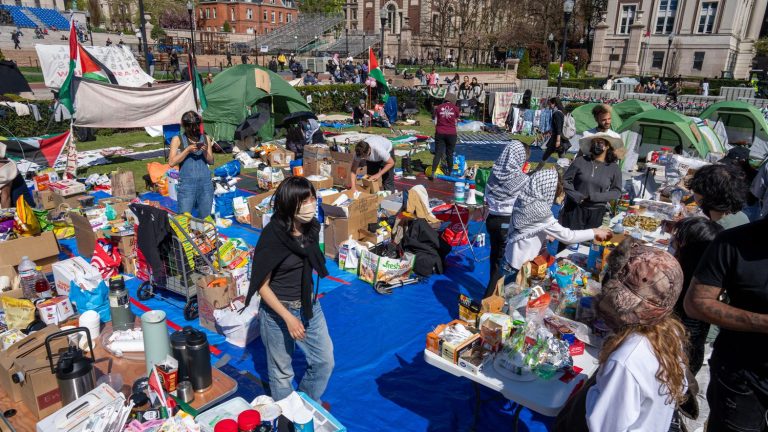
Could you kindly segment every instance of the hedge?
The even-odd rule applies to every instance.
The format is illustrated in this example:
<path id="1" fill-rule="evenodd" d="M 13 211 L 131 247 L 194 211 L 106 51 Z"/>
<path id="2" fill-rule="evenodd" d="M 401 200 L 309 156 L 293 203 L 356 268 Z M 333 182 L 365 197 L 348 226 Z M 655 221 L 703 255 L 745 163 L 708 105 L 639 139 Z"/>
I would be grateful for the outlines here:
<path id="1" fill-rule="evenodd" d="M 53 101 L 42 101 L 29 101 L 37 106 L 41 116 L 41 121 L 35 121 L 34 115 L 18 116 L 13 108 L 4 107 L 0 109 L 6 113 L 1 123 L 4 129 L 0 129 L 0 135 L 12 135 L 18 137 L 31 137 L 52 134 L 61 133 L 69 129 L 69 120 L 59 122 L 49 121 L 52 114 L 52 107 Z"/>
<path id="2" fill-rule="evenodd" d="M 367 98 L 367 90 L 363 84 L 335 84 L 333 85 L 326 85 L 304 86 L 296 88 L 303 97 L 311 96 L 311 101 L 310 105 L 314 112 L 318 113 L 341 112 L 351 112 L 352 108 L 358 104 L 359 100 Z M 398 98 L 398 104 L 412 99 L 420 109 L 424 109 L 427 99 L 427 94 L 420 90 L 415 90 L 399 88 L 391 91 L 390 94 Z"/>

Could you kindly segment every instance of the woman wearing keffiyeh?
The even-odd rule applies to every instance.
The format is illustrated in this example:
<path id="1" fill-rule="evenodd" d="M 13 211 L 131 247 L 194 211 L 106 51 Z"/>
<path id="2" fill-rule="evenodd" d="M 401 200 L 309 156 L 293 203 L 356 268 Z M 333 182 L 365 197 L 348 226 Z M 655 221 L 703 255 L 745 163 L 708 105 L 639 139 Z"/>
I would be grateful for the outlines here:
<path id="1" fill-rule="evenodd" d="M 521 190 L 528 184 L 529 178 L 523 171 L 523 167 L 529 155 L 529 149 L 519 141 L 512 141 L 504 149 L 502 153 L 493 165 L 485 190 L 485 200 L 489 211 L 489 215 L 486 220 L 486 227 L 490 244 L 490 277 L 484 297 L 492 295 L 498 280 L 501 276 L 500 269 L 507 237 L 507 229 L 515 202 Z"/>
<path id="2" fill-rule="evenodd" d="M 502 273 L 505 278 L 505 284 L 513 280 L 524 263 L 533 259 L 539 254 L 548 236 L 568 244 L 579 243 L 591 240 L 603 241 L 609 239 L 612 234 L 608 228 L 600 228 L 574 231 L 564 227 L 554 218 L 551 209 L 553 203 L 562 201 L 564 194 L 562 186 L 562 180 L 553 168 L 535 172 L 531 177 L 528 184 L 521 192 L 515 204 L 511 219 L 505 254 L 505 265 Z"/>

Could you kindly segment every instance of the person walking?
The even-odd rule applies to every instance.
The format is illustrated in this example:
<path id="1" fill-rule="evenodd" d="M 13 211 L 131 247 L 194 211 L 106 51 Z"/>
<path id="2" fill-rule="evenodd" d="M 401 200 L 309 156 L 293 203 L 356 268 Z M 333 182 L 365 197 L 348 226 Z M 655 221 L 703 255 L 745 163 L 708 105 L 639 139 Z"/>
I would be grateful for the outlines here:
<path id="1" fill-rule="evenodd" d="M 576 230 L 595 228 L 601 226 L 610 201 L 620 199 L 622 192 L 622 176 L 615 148 L 621 145 L 621 140 L 602 132 L 581 138 L 581 150 L 583 155 L 575 158 L 564 174 L 564 188 L 567 197 L 560 215 L 560 221 L 563 226 Z"/>
<path id="2" fill-rule="evenodd" d="M 709 360 L 710 378 L 707 394 L 707 401 L 710 410 L 707 430 L 721 432 L 766 431 L 765 414 L 768 410 L 768 358 L 763 350 L 768 342 L 768 251 L 763 240 L 768 232 L 768 218 L 758 221 L 726 230 L 719 234 L 706 250 L 695 273 L 689 289 L 684 298 L 684 308 L 689 317 L 719 326 L 720 331 L 715 340 L 712 354 Z"/>
<path id="3" fill-rule="evenodd" d="M 276 73 L 278 72 L 278 63 L 275 56 L 272 56 L 272 57 L 268 65 L 269 70 Z"/>
<path id="4" fill-rule="evenodd" d="M 284 53 L 281 52 L 278 57 L 277 60 L 280 68 L 280 72 L 283 72 L 285 67 L 286 62 L 286 58 Z"/>
<path id="5" fill-rule="evenodd" d="M 493 166 L 485 188 L 485 200 L 489 213 L 486 219 L 486 225 L 490 246 L 490 278 L 483 298 L 493 295 L 498 280 L 501 276 L 500 270 L 505 249 L 509 223 L 516 200 L 519 194 L 528 183 L 529 178 L 522 169 L 531 151 L 519 141 L 515 140 L 507 144 Z"/>
<path id="6" fill-rule="evenodd" d="M 271 397 L 276 400 L 284 399 L 294 391 L 292 382 L 294 378 L 293 361 L 296 345 L 300 348 L 306 359 L 306 371 L 297 388 L 314 400 L 320 402 L 334 367 L 333 345 L 322 309 L 317 297 L 319 281 L 328 275 L 324 257 L 320 249 L 319 233 L 322 228 L 316 218 L 317 196 L 314 187 L 306 178 L 295 176 L 287 179 L 280 184 L 274 194 L 274 214 L 262 232 L 253 253 L 253 260 L 260 264 L 253 266 L 246 301 L 247 306 L 258 292 L 261 299 L 259 311 L 260 338 L 266 350 L 266 358 Z"/>
<path id="7" fill-rule="evenodd" d="M 436 122 L 435 145 L 435 153 L 432 164 L 432 170 L 428 178 L 432 181 L 437 174 L 437 170 L 445 156 L 446 168 L 443 174 L 450 175 L 450 168 L 453 164 L 453 157 L 457 139 L 457 130 L 456 126 L 459 120 L 460 111 L 456 103 L 456 94 L 448 93 L 445 98 L 444 102 L 434 108 L 433 116 Z"/>
<path id="8" fill-rule="evenodd" d="M 241 56 L 241 63 L 244 64 L 248 64 L 248 55 L 247 53 L 243 53 Z"/>
<path id="9" fill-rule="evenodd" d="M 155 64 L 155 60 L 152 49 L 150 46 L 147 51 L 147 59 L 149 67 L 149 75 L 154 78 Z"/>
<path id="10" fill-rule="evenodd" d="M 169 58 L 169 60 L 171 68 L 171 72 L 174 77 L 177 77 L 177 72 L 179 77 L 181 75 L 180 71 L 179 62 L 178 52 L 177 54 L 176 49 L 172 49 Z"/>
<path id="11" fill-rule="evenodd" d="M 18 31 L 13 31 L 11 37 L 14 44 L 14 49 L 21 49 L 20 44 L 20 32 Z"/>
<path id="12" fill-rule="evenodd" d="M 232 56 L 231 52 L 227 51 L 226 53 L 227 67 L 232 67 Z"/>
<path id="13" fill-rule="evenodd" d="M 536 168 L 542 167 L 553 154 L 557 154 L 561 158 L 570 147 L 570 141 L 563 134 L 563 128 L 565 121 L 565 114 L 559 98 L 555 97 L 548 100 L 549 107 L 552 112 L 552 132 L 542 157 L 542 161 Z"/>
<path id="14" fill-rule="evenodd" d="M 608 257 L 602 291 L 595 299 L 596 316 L 614 332 L 604 342 L 599 354 L 599 368 L 576 395 L 571 398 L 558 416 L 553 431 L 581 432 L 654 431 L 670 431 L 676 407 L 687 399 L 686 358 L 685 348 L 687 336 L 683 325 L 672 312 L 683 285 L 683 273 L 677 261 L 669 254 L 654 247 L 641 245 L 638 241 L 628 237 Z"/>
<path id="15" fill-rule="evenodd" d="M 209 167 L 214 161 L 211 140 L 201 132 L 202 119 L 196 111 L 188 111 L 183 115 L 181 120 L 182 132 L 171 140 L 169 160 L 169 165 L 179 167 L 178 205 L 178 213 L 183 214 L 197 210 L 197 217 L 203 219 L 209 216 L 212 210 L 214 190 Z"/>

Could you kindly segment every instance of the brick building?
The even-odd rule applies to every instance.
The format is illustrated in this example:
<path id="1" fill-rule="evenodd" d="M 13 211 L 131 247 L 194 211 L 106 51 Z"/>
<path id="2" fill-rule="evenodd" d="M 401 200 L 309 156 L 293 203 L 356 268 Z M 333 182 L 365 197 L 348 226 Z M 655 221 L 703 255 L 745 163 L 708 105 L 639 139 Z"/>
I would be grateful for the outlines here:
<path id="1" fill-rule="evenodd" d="M 197 29 L 201 31 L 219 32 L 224 31 L 224 23 L 229 22 L 232 33 L 241 34 L 266 34 L 281 26 L 297 21 L 299 10 L 294 0 L 246 0 L 244 1 L 201 1 L 196 8 Z"/>

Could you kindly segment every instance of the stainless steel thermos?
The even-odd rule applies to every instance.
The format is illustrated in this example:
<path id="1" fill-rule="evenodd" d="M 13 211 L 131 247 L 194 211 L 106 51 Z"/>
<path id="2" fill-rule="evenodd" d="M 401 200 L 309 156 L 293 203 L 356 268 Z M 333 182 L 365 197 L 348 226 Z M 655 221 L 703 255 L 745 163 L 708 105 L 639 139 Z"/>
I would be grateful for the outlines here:
<path id="1" fill-rule="evenodd" d="M 186 335 L 187 369 L 189 375 L 189 379 L 195 392 L 202 392 L 209 389 L 212 385 L 212 369 L 211 365 L 209 344 L 207 340 L 207 336 L 202 332 L 193 328 L 185 328 Z"/>
<path id="2" fill-rule="evenodd" d="M 109 296 L 110 311 L 112 319 L 113 330 L 129 330 L 134 328 L 135 321 L 135 317 L 130 308 L 130 302 L 128 290 L 125 287 L 123 277 L 118 275 L 109 279 Z"/>
<path id="3" fill-rule="evenodd" d="M 170 337 L 171 349 L 171 355 L 178 361 L 178 382 L 187 381 L 189 380 L 189 367 L 188 369 L 189 360 L 187 350 L 187 335 L 191 327 L 188 326 L 183 329 L 172 333 Z"/>
<path id="4" fill-rule="evenodd" d="M 93 345 L 89 329 L 85 327 L 78 327 L 51 334 L 46 338 L 45 343 L 51 371 L 56 377 L 63 405 L 67 405 L 94 389 L 96 381 L 94 368 Z M 65 352 L 60 353 L 56 366 L 54 368 L 50 342 L 54 339 L 82 332 L 86 334 L 91 355 L 90 359 L 84 356 L 84 351 L 77 346 L 70 345 Z"/>

